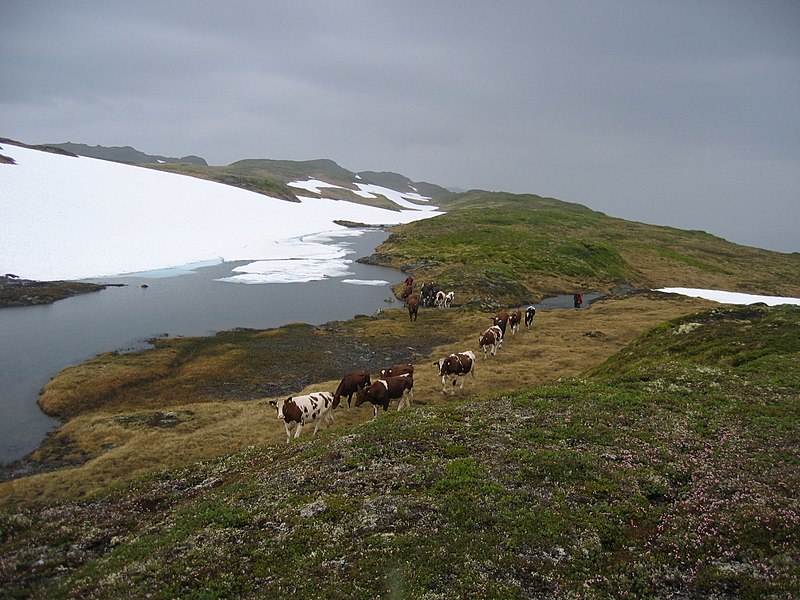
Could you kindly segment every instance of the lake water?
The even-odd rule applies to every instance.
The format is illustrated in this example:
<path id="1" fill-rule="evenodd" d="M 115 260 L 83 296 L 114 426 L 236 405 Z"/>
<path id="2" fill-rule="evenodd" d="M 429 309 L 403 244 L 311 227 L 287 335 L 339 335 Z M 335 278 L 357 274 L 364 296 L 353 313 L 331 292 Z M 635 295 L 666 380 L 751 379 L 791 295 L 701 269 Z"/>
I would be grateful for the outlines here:
<path id="1" fill-rule="evenodd" d="M 146 340 L 166 334 L 173 336 L 200 336 L 240 327 L 261 329 L 275 327 L 291 322 L 303 322 L 316 325 L 330 321 L 348 319 L 357 314 L 373 314 L 379 309 L 401 305 L 393 296 L 389 285 L 402 281 L 404 276 L 400 271 L 352 262 L 347 275 L 305 283 L 272 283 L 253 285 L 217 281 L 232 274 L 232 269 L 243 263 L 226 263 L 203 267 L 179 276 L 169 271 L 139 276 L 93 280 L 102 283 L 122 283 L 125 287 L 111 287 L 99 292 L 81 295 L 43 306 L 0 309 L 0 463 L 12 462 L 30 453 L 59 422 L 41 412 L 36 403 L 39 391 L 51 377 L 67 366 L 77 364 L 105 351 L 130 351 L 148 347 Z M 369 255 L 389 235 L 383 231 L 372 230 L 336 243 L 349 246 L 352 259 Z"/>

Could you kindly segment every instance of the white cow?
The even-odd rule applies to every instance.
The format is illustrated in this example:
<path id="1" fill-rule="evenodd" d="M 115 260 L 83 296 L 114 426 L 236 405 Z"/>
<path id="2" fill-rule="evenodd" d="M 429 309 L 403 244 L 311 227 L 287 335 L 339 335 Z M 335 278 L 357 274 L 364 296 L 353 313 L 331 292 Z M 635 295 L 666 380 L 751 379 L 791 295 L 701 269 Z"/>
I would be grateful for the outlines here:
<path id="1" fill-rule="evenodd" d="M 291 423 L 296 424 L 295 439 L 299 437 L 304 425 L 309 422 L 316 421 L 314 432 L 315 436 L 324 420 L 329 427 L 333 421 L 333 394 L 326 392 L 316 392 L 311 394 L 270 401 L 268 402 L 277 408 L 277 419 L 283 420 L 286 431 L 288 445 L 291 437 L 290 428 Z"/>

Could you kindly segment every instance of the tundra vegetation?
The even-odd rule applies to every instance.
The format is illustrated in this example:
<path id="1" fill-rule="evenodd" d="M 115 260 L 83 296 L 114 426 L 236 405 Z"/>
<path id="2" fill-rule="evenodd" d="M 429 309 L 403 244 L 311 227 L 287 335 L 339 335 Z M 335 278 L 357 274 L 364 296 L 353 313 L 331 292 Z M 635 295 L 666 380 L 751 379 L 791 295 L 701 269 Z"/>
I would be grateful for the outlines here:
<path id="1" fill-rule="evenodd" d="M 800 432 L 800 307 L 725 307 L 701 300 L 620 289 L 681 284 L 800 296 L 800 257 L 742 248 L 704 234 L 629 223 L 555 200 L 471 192 L 451 199 L 451 213 L 399 228 L 376 255 L 389 265 L 414 265 L 417 283 L 430 278 L 465 300 L 456 310 L 423 309 L 416 323 L 401 308 L 316 327 L 296 323 L 268 331 L 234 330 L 207 338 L 155 339 L 153 349 L 133 354 L 107 354 L 63 371 L 43 390 L 40 405 L 66 422 L 25 464 L 32 474 L 12 476 L 0 486 L 0 578 L 7 597 L 251 597 L 358 598 L 705 597 L 788 598 L 800 594 Z M 333 391 L 343 374 L 362 367 L 373 373 L 400 361 L 416 363 L 413 405 L 372 418 L 371 408 L 336 409 L 334 426 L 285 446 L 285 433 L 267 400 L 317 390 Z M 495 358 L 476 360 L 476 389 L 445 396 L 433 362 L 453 352 L 474 349 L 495 308 L 578 287 L 617 291 L 585 310 L 539 311 L 532 330 L 509 336 Z"/>

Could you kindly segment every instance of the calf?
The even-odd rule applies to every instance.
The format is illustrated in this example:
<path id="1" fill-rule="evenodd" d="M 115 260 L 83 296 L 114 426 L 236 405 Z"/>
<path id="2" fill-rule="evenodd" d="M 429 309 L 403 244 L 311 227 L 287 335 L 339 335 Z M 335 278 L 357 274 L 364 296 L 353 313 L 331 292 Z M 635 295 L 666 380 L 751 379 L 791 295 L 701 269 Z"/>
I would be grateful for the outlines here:
<path id="1" fill-rule="evenodd" d="M 531 329 L 536 312 L 536 308 L 531 305 L 526 309 L 525 316 L 525 324 L 527 329 Z"/>
<path id="2" fill-rule="evenodd" d="M 358 389 L 355 405 L 357 407 L 366 402 L 370 402 L 373 406 L 373 420 L 377 415 L 377 407 L 380 406 L 387 412 L 390 401 L 394 399 L 400 399 L 398 406 L 398 411 L 404 406 L 410 406 L 413 395 L 413 375 L 407 374 L 402 376 L 390 377 L 373 382 L 370 386 Z"/>
<path id="3" fill-rule="evenodd" d="M 436 307 L 440 308 L 444 308 L 445 304 L 446 295 L 443 290 L 439 290 L 436 294 L 435 300 L 434 302 Z"/>
<path id="4" fill-rule="evenodd" d="M 472 379 L 472 387 L 475 388 L 475 377 L 474 372 L 475 354 L 471 351 L 467 351 L 462 353 L 452 354 L 445 358 L 443 358 L 433 364 L 439 368 L 439 374 L 442 379 L 443 393 L 446 393 L 446 381 L 450 378 L 453 388 L 450 395 L 454 395 L 455 386 L 459 377 L 462 377 L 460 389 L 463 391 L 464 384 L 467 375 L 471 375 Z"/>
<path id="5" fill-rule="evenodd" d="M 347 396 L 347 405 L 349 410 L 351 403 L 352 395 L 360 388 L 371 384 L 370 374 L 366 371 L 360 370 L 348 374 L 343 377 L 333 396 L 333 409 L 337 408 L 340 402 L 341 396 Z"/>
<path id="6" fill-rule="evenodd" d="M 312 421 L 316 421 L 314 433 L 315 436 L 323 420 L 329 425 L 333 422 L 332 408 L 333 404 L 333 395 L 328 392 L 318 392 L 302 396 L 290 397 L 285 400 L 281 399 L 276 401 L 270 399 L 269 403 L 277 408 L 277 418 L 284 421 L 287 438 L 287 445 L 290 441 L 290 427 L 291 423 L 296 423 L 295 439 L 299 437 L 305 424 Z"/>
<path id="7" fill-rule="evenodd" d="M 486 360 L 490 346 L 492 356 L 495 356 L 497 350 L 502 345 L 503 337 L 501 329 L 498 325 L 493 325 L 482 333 L 479 338 L 479 346 L 484 350 L 484 357 Z"/>
<path id="8" fill-rule="evenodd" d="M 450 307 L 454 299 L 454 293 L 455 292 L 451 291 L 446 294 L 444 303 L 445 307 Z"/>
<path id="9" fill-rule="evenodd" d="M 394 377 L 409 374 L 413 376 L 414 370 L 414 365 L 409 363 L 407 364 L 398 364 L 386 369 L 381 369 L 381 378 Z"/>
<path id="10" fill-rule="evenodd" d="M 518 330 L 522 319 L 522 315 L 521 311 L 517 310 L 509 315 L 509 323 L 511 330 L 513 336 Z"/>
<path id="11" fill-rule="evenodd" d="M 419 305 L 419 298 L 417 294 L 413 294 L 407 298 L 407 306 L 410 320 L 415 321 L 417 320 L 417 316 Z"/>
<path id="12" fill-rule="evenodd" d="M 497 326 L 501 329 L 501 333 L 503 337 L 504 337 L 509 319 L 509 313 L 504 310 L 497 313 L 495 317 L 492 318 L 493 325 Z"/>

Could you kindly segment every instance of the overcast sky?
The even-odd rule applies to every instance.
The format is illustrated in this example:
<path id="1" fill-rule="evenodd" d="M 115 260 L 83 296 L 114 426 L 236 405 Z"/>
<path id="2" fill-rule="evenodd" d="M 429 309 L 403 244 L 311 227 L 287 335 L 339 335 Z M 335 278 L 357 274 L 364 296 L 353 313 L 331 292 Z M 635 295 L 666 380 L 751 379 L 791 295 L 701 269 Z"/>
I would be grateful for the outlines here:
<path id="1" fill-rule="evenodd" d="M 499 190 L 552 196 L 631 220 L 707 231 L 739 243 L 782 251 L 800 251 L 800 4 L 799 0 L 529 1 L 290 0 L 252 1 L 81 1 L 0 0 L 0 135 L 29 143 L 66 142 L 134 147 L 147 153 L 181 157 L 193 153 L 218 166 L 246 158 L 301 159 L 330 158 L 351 171 L 392 171 L 451 188 Z"/>

